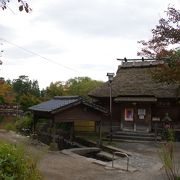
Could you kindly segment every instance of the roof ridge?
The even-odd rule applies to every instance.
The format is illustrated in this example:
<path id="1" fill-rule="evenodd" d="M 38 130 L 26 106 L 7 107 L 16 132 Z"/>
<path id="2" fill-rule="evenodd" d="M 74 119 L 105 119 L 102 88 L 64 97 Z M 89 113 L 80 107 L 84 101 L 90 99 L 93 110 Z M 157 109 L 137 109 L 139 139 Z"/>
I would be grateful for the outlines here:
<path id="1" fill-rule="evenodd" d="M 84 98 L 82 98 L 82 103 L 83 103 L 90 106 L 95 108 L 98 109 L 99 109 L 107 113 L 109 111 L 104 107 L 102 106 L 89 101 L 88 99 Z"/>
<path id="2" fill-rule="evenodd" d="M 153 61 L 135 61 L 131 62 L 133 61 L 129 62 L 122 62 L 121 66 L 120 64 L 118 68 L 118 69 L 121 68 L 130 68 L 135 67 L 133 68 L 142 67 L 149 67 L 156 66 L 164 64 L 164 61 L 160 60 L 159 61 L 155 60 Z"/>
<path id="3" fill-rule="evenodd" d="M 54 99 L 61 99 L 59 100 L 66 99 L 81 99 L 81 97 L 79 96 L 54 96 L 53 100 Z"/>

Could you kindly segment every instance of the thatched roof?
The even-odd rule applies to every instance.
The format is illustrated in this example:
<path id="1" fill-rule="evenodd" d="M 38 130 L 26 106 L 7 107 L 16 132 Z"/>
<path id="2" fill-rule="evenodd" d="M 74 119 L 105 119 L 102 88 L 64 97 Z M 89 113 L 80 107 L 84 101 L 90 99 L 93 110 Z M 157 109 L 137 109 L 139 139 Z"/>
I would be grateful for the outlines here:
<path id="1" fill-rule="evenodd" d="M 158 63 L 154 61 L 155 62 L 123 62 L 123 64 L 119 66 L 116 75 L 113 80 L 112 83 L 112 97 L 129 96 L 138 96 L 140 97 L 145 96 L 149 96 L 159 98 L 174 98 L 178 97 L 178 85 L 169 84 L 169 85 L 165 83 L 158 83 L 153 79 L 152 78 L 152 72 L 156 67 Z M 107 81 L 104 85 L 94 90 L 89 93 L 89 96 L 94 97 L 100 98 L 101 97 L 109 97 L 109 84 Z"/>

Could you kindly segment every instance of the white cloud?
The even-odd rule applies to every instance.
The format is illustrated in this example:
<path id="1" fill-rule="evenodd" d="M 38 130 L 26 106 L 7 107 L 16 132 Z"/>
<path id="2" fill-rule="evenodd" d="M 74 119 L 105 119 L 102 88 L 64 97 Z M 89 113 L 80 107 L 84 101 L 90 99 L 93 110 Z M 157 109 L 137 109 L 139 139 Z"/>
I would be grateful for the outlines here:
<path id="1" fill-rule="evenodd" d="M 167 9 L 168 4 L 175 4 L 179 7 L 178 0 L 120 0 L 75 0 L 55 0 L 51 1 L 47 0 L 39 1 L 33 0 L 28 2 L 34 10 L 29 14 L 18 12 L 18 8 L 11 4 L 14 14 L 10 11 L 0 11 L 0 38 L 7 40 L 9 43 L 3 41 L 3 47 L 4 51 L 3 58 L 4 63 L 1 67 L 0 76 L 7 78 L 13 79 L 23 74 L 28 76 L 33 79 L 37 79 L 42 87 L 48 86 L 50 82 L 60 80 L 64 81 L 75 76 L 89 76 L 95 79 L 106 80 L 106 72 L 116 72 L 119 63 L 115 58 L 135 58 L 139 47 L 137 40 L 148 39 L 151 35 L 150 31 L 158 22 L 159 18 L 163 15 L 163 11 Z M 34 52 L 34 54 L 28 51 Z M 39 54 L 40 56 L 34 55 Z"/>

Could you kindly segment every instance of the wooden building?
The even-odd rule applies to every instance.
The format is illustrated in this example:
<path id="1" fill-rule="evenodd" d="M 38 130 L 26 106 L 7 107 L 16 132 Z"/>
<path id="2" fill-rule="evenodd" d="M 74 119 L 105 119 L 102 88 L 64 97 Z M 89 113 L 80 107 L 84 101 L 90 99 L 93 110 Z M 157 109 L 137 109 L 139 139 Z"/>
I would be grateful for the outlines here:
<path id="1" fill-rule="evenodd" d="M 34 121 L 33 126 L 34 124 L 33 130 L 35 133 L 36 129 L 36 124 L 39 122 L 43 122 L 44 119 L 47 119 L 48 123 L 48 128 L 56 129 L 56 127 L 63 123 L 71 125 L 71 128 L 73 128 L 73 132 L 76 131 L 96 131 L 97 127 L 100 123 L 103 118 L 104 115 L 108 113 L 108 111 L 104 108 L 98 105 L 91 103 L 79 96 L 57 96 L 52 99 L 48 101 L 33 106 L 29 108 L 32 112 Z"/>
<path id="2" fill-rule="evenodd" d="M 161 61 L 132 61 L 130 62 L 122 62 L 122 65 L 119 66 L 116 75 L 111 83 L 112 91 L 112 116 L 113 130 L 122 130 L 139 131 L 150 132 L 154 130 L 154 125 L 156 121 L 160 127 L 165 116 L 168 115 L 170 120 L 171 119 L 175 128 L 180 129 L 180 90 L 178 84 L 169 84 L 156 82 L 152 77 L 152 73 L 157 67 Z M 109 109 L 110 93 L 109 86 L 109 82 L 106 82 L 103 86 L 96 89 L 90 92 L 89 96 L 93 98 L 95 102 Z M 103 123 L 103 127 L 108 127 L 110 119 L 108 117 Z"/>

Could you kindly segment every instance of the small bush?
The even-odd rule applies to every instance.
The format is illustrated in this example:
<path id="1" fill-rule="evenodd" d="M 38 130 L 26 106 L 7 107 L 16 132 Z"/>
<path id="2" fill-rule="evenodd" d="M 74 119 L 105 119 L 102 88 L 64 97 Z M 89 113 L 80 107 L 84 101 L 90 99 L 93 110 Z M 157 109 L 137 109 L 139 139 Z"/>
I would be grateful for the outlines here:
<path id="1" fill-rule="evenodd" d="M 26 116 L 21 118 L 20 118 L 15 122 L 15 126 L 17 131 L 22 133 L 26 133 L 27 134 L 28 132 L 29 134 L 32 126 L 32 118 L 30 116 Z"/>
<path id="2" fill-rule="evenodd" d="M 6 124 L 4 128 L 9 131 L 11 131 L 9 130 L 15 131 L 16 129 L 15 125 L 13 123 L 10 123 Z"/>
<path id="3" fill-rule="evenodd" d="M 166 175 L 168 180 L 180 180 L 180 177 L 178 175 L 179 166 L 178 162 L 174 161 L 177 159 L 174 156 L 174 147 L 173 142 L 168 142 L 162 146 L 160 150 L 160 157 L 162 161 Z"/>
<path id="4" fill-rule="evenodd" d="M 40 180 L 41 178 L 41 177 L 37 169 L 36 168 L 36 164 L 33 160 L 29 155 L 25 154 L 24 149 L 21 147 L 17 147 L 14 145 L 9 144 L 2 142 L 0 142 L 0 179 L 3 180 L 11 179 L 12 180 L 26 180 L 24 179 L 33 180 Z"/>
<path id="5" fill-rule="evenodd" d="M 171 128 L 170 127 L 167 131 L 167 141 L 170 142 L 174 142 L 175 140 L 175 133 L 173 129 Z"/>
<path id="6" fill-rule="evenodd" d="M 178 175 L 179 169 L 179 162 L 176 162 L 176 158 L 174 156 L 174 149 L 175 133 L 173 129 L 171 128 L 169 128 L 164 131 L 166 141 L 168 141 L 161 147 L 160 152 L 160 157 L 164 167 L 166 175 L 168 180 L 180 180 L 180 176 Z"/>
<path id="7" fill-rule="evenodd" d="M 4 116 L 0 115 L 0 123 L 3 122 L 4 118 Z"/>

